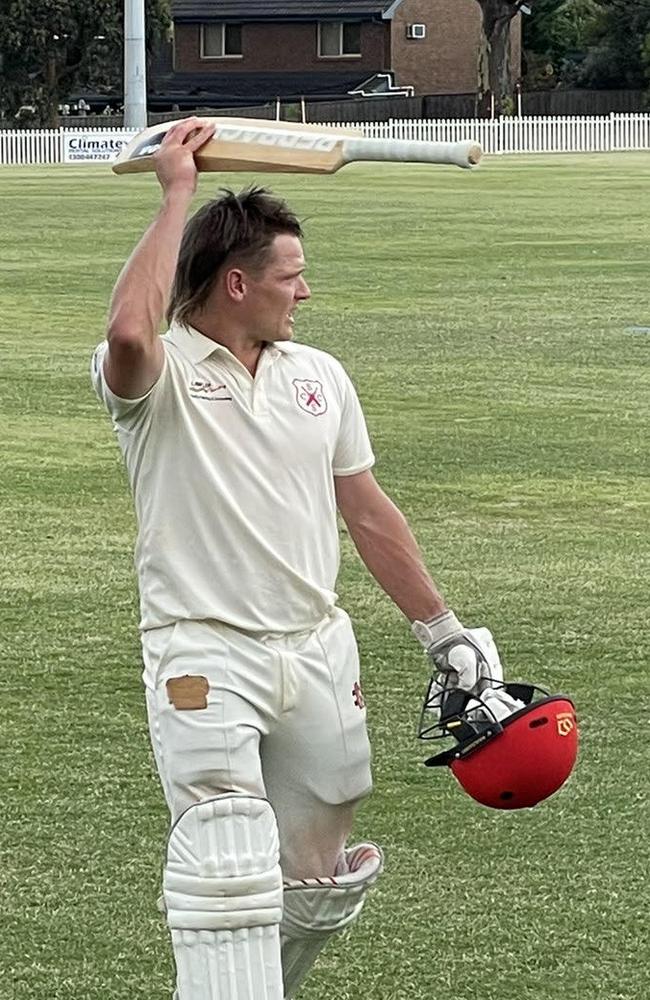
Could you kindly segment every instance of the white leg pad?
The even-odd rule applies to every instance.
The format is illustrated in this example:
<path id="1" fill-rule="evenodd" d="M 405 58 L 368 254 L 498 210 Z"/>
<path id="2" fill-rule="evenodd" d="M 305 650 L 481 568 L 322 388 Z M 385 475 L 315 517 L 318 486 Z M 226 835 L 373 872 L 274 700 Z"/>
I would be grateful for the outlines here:
<path id="1" fill-rule="evenodd" d="M 324 946 L 331 935 L 345 928 L 357 918 L 364 904 L 366 892 L 383 871 L 383 854 L 375 844 L 363 843 L 347 850 L 334 876 L 284 881 L 284 910 L 281 931 L 282 955 L 285 995 L 287 999 L 293 997 Z"/>
<path id="2" fill-rule="evenodd" d="M 177 970 L 177 1000 L 283 1000 L 279 926 L 282 915 L 282 878 L 279 863 L 279 841 L 274 812 L 266 799 L 227 793 L 191 806 L 178 819 L 170 833 L 163 884 L 163 890 Z"/>

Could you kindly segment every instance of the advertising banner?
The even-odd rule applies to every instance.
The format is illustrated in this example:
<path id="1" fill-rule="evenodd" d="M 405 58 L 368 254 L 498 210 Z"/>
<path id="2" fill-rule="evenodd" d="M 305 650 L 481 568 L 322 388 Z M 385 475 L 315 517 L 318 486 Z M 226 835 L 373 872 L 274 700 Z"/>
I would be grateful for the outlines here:
<path id="1" fill-rule="evenodd" d="M 134 133 L 130 131 L 98 131 L 65 132 L 64 143 L 63 157 L 65 163 L 77 163 L 110 162 L 116 159 L 120 151 L 130 140 Z"/>

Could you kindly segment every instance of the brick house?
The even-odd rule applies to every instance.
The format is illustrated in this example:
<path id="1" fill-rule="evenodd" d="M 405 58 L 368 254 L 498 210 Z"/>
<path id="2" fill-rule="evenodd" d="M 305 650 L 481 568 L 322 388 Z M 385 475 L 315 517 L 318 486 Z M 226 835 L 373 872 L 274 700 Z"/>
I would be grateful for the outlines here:
<path id="1" fill-rule="evenodd" d="M 172 0 L 173 38 L 173 70 L 157 81 L 156 90 L 179 95 L 179 107 L 187 106 L 188 97 L 205 104 L 244 104 L 278 98 L 285 100 L 331 98 L 356 92 L 430 94 L 472 93 L 476 90 L 478 45 L 480 34 L 480 9 L 475 0 Z M 520 16 L 515 17 L 512 32 L 512 61 L 515 78 L 520 74 Z"/>

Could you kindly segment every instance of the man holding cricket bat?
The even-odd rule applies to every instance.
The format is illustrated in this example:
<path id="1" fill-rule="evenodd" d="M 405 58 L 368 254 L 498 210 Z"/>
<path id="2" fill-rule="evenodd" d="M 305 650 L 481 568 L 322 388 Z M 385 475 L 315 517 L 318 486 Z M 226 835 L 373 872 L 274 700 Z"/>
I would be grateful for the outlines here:
<path id="1" fill-rule="evenodd" d="M 348 616 L 336 603 L 335 587 L 339 561 L 337 508 L 370 572 L 410 621 L 436 668 L 470 691 L 484 669 L 469 636 L 438 594 L 403 516 L 376 483 L 371 470 L 374 458 L 356 392 L 340 363 L 325 353 L 292 341 L 297 309 L 309 296 L 299 222 L 284 202 L 260 188 L 210 201 L 185 222 L 198 179 L 194 154 L 210 137 L 215 125 L 188 118 L 168 130 L 154 158 L 163 194 L 161 207 L 118 278 L 112 297 L 106 340 L 94 353 L 93 386 L 113 419 L 133 490 L 139 529 L 136 549 L 146 694 L 152 746 L 172 820 L 162 888 L 177 968 L 177 1000 L 280 1000 L 294 995 L 328 937 L 354 920 L 382 867 L 381 851 L 371 843 L 345 848 L 356 808 L 371 789 L 370 756 L 356 645 Z M 169 332 L 158 335 L 167 309 Z"/>

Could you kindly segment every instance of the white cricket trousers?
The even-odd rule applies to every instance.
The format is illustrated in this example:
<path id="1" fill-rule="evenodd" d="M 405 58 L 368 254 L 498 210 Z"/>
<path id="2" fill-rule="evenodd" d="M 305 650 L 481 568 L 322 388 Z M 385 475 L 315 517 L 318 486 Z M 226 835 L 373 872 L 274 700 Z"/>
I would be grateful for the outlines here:
<path id="1" fill-rule="evenodd" d="M 333 874 L 349 833 L 357 803 L 371 791 L 370 751 L 366 726 L 366 712 L 360 686 L 358 652 L 349 617 L 337 607 L 314 629 L 305 633 L 252 635 L 213 621 L 182 620 L 175 624 L 142 633 L 144 671 L 151 742 L 172 822 L 193 803 L 228 791 L 267 797 L 275 810 L 280 836 L 280 859 L 284 876 L 293 879 Z"/>

